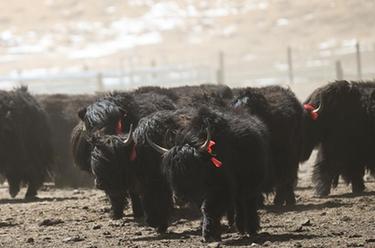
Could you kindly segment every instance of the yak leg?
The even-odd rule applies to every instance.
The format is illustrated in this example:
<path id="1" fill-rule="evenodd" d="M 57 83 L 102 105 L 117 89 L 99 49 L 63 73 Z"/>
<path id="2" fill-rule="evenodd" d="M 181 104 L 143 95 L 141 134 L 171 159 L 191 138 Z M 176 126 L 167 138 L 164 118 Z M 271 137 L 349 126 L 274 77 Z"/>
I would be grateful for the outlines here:
<path id="1" fill-rule="evenodd" d="M 34 175 L 31 176 L 28 181 L 28 186 L 27 191 L 25 195 L 25 199 L 32 199 L 36 198 L 37 192 L 37 191 L 43 184 L 43 176 L 34 174 Z"/>
<path id="2" fill-rule="evenodd" d="M 290 183 L 286 185 L 285 186 L 285 198 L 286 206 L 292 206 L 296 204 L 296 201 L 294 191 L 294 183 Z"/>
<path id="3" fill-rule="evenodd" d="M 284 189 L 283 186 L 285 185 L 279 185 L 281 186 L 277 186 L 276 189 L 274 201 L 274 205 L 282 207 L 284 203 L 285 195 Z"/>
<path id="4" fill-rule="evenodd" d="M 233 205 L 231 205 L 228 209 L 226 213 L 227 221 L 228 219 L 228 227 L 231 228 L 233 227 L 234 223 L 235 214 Z"/>
<path id="5" fill-rule="evenodd" d="M 337 160 L 332 159 L 330 160 L 324 159 L 321 148 L 318 153 L 317 156 L 316 163 L 314 166 L 313 171 L 313 175 L 312 179 L 314 184 L 315 184 L 315 191 L 317 195 L 321 197 L 326 196 L 328 196 L 330 192 L 333 180 L 337 177 L 338 173 L 338 165 L 339 161 Z"/>
<path id="6" fill-rule="evenodd" d="M 201 207 L 201 211 L 203 216 L 202 225 L 202 235 L 205 242 L 218 241 L 222 240 L 221 239 L 221 228 L 220 221 L 222 214 L 220 203 L 217 199 L 208 199 L 204 200 Z"/>
<path id="7" fill-rule="evenodd" d="M 20 186 L 21 180 L 16 176 L 8 176 L 7 178 L 9 186 L 9 193 L 13 199 L 16 195 L 17 195 L 20 190 Z"/>
<path id="8" fill-rule="evenodd" d="M 136 193 L 132 192 L 130 192 L 130 197 L 132 205 L 132 209 L 135 220 L 136 219 L 143 217 L 143 209 L 140 198 L 139 197 Z"/>
<path id="9" fill-rule="evenodd" d="M 126 192 L 120 191 L 106 191 L 106 193 L 109 199 L 111 206 L 111 210 L 110 217 L 114 220 L 120 219 L 124 216 L 123 212 L 126 205 L 127 205 L 127 201 L 126 196 L 127 196 Z"/>
<path id="10" fill-rule="evenodd" d="M 359 164 L 358 167 L 353 170 L 351 174 L 351 181 L 352 191 L 354 194 L 358 194 L 363 192 L 365 188 L 363 179 L 365 172 L 363 167 L 361 168 Z"/>
<path id="11" fill-rule="evenodd" d="M 238 196 L 237 200 L 236 198 L 236 204 L 235 209 L 236 207 L 235 216 L 235 221 L 237 229 L 240 234 L 244 234 L 245 232 L 245 217 L 246 219 L 245 212 L 245 207 L 242 198 L 241 200 L 241 196 Z"/>
<path id="12" fill-rule="evenodd" d="M 245 229 L 248 234 L 256 234 L 256 233 L 260 228 L 260 222 L 259 217 L 257 211 L 258 206 L 257 199 L 259 198 L 255 197 L 249 197 L 249 195 L 244 195 L 246 196 L 242 196 L 247 200 L 245 200 L 246 214 L 246 225 Z"/>
<path id="13" fill-rule="evenodd" d="M 165 233 L 168 227 L 169 218 L 173 208 L 172 194 L 166 182 L 161 179 L 154 182 L 149 183 L 145 189 L 142 200 L 142 204 L 144 209 L 145 219 L 146 223 L 150 226 L 156 228 L 158 233 Z"/>
<path id="14" fill-rule="evenodd" d="M 275 177 L 279 179 L 276 182 L 276 189 L 274 201 L 274 204 L 278 206 L 283 206 L 285 202 L 286 206 L 295 205 L 296 201 L 294 191 L 294 187 L 297 180 L 298 168 L 299 163 L 298 156 L 292 156 L 294 154 L 286 151 L 278 155 L 278 164 L 276 170 L 277 175 Z"/>

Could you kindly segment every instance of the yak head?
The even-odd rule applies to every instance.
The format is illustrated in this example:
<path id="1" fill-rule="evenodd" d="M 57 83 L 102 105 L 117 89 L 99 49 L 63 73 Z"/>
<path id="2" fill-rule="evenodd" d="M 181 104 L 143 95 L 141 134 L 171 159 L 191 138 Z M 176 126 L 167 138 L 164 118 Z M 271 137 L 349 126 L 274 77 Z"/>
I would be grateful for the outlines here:
<path id="1" fill-rule="evenodd" d="M 164 148 L 156 144 L 146 136 L 149 145 L 162 154 L 162 173 L 166 178 L 172 189 L 174 195 L 178 200 L 185 201 L 201 202 L 201 201 L 210 182 L 209 178 L 216 173 L 220 169 L 215 167 L 221 167 L 221 162 L 215 158 L 215 154 L 213 152 L 213 141 L 211 140 L 210 133 L 207 128 L 207 135 L 206 140 L 202 142 L 202 139 L 194 135 L 188 134 L 185 135 L 184 139 L 173 147 L 169 149 Z"/>
<path id="2" fill-rule="evenodd" d="M 300 161 L 304 161 L 308 160 L 311 154 L 314 149 L 320 142 L 321 138 L 320 115 L 323 109 L 323 105 L 320 100 L 316 101 L 308 100 L 303 106 L 304 108 L 302 124 L 302 145 L 301 150 Z"/>
<path id="3" fill-rule="evenodd" d="M 128 131 L 130 127 L 130 124 L 137 124 L 137 119 L 134 113 L 137 111 L 132 97 L 128 96 L 125 98 L 128 100 L 127 104 L 123 104 L 122 102 L 116 101 L 117 97 L 109 97 L 100 99 L 88 106 L 79 110 L 78 115 L 80 119 L 84 122 L 85 128 L 88 133 L 105 134 L 110 134 L 108 135 L 123 133 Z"/>
<path id="4" fill-rule="evenodd" d="M 95 137 L 91 140 L 93 147 L 90 158 L 91 170 L 95 178 L 95 184 L 97 188 L 104 191 L 108 196 L 112 206 L 113 214 L 113 218 L 117 219 L 122 217 L 123 208 L 126 202 L 126 197 L 130 182 L 131 166 L 130 167 L 131 160 L 135 160 L 135 148 L 132 139 L 132 125 L 128 134 L 129 135 L 104 135 Z"/>

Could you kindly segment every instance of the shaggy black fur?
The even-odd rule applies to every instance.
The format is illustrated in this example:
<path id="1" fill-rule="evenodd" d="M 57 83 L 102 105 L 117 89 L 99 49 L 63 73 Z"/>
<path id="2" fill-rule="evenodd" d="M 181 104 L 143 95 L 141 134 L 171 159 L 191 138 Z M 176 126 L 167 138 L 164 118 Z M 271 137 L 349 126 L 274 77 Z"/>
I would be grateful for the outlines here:
<path id="1" fill-rule="evenodd" d="M 36 197 L 37 191 L 42 185 L 48 174 L 53 160 L 51 143 L 50 138 L 50 131 L 48 126 L 45 112 L 33 97 L 27 92 L 27 88 L 22 87 L 10 92 L 0 91 L 0 162 L 0 172 L 7 179 L 9 186 L 9 192 L 11 197 L 15 197 L 19 191 L 21 183 L 29 184 L 25 198 L 32 198 Z"/>
<path id="2" fill-rule="evenodd" d="M 70 144 L 70 135 L 74 127 L 78 124 L 79 120 L 77 115 L 77 111 L 93 102 L 98 97 L 95 95 L 77 95 L 55 94 L 49 95 L 37 95 L 35 96 L 46 112 L 48 117 L 48 121 L 51 131 L 51 137 L 54 153 L 54 164 L 53 168 L 55 185 L 57 187 L 82 187 L 93 186 L 93 181 L 91 176 L 81 171 L 76 167 L 74 166 Z"/>
<path id="3" fill-rule="evenodd" d="M 268 139 L 268 132 L 266 127 L 258 118 L 246 115 L 238 116 L 231 114 L 223 114 L 207 108 L 201 108 L 197 110 L 192 110 L 187 127 L 177 134 L 175 141 L 178 143 L 162 156 L 162 170 L 176 196 L 197 204 L 201 207 L 203 217 L 202 226 L 203 237 L 205 241 L 220 240 L 220 218 L 234 207 L 235 211 L 235 222 L 239 232 L 255 233 L 259 228 L 259 218 L 257 212 L 257 198 L 259 197 L 264 179 L 267 173 Z M 216 143 L 213 152 L 222 163 L 222 167 L 216 168 L 211 160 L 212 155 L 199 149 L 206 138 L 206 128 L 210 128 L 211 137 Z"/>
<path id="4" fill-rule="evenodd" d="M 269 129 L 271 138 L 272 164 L 267 186 L 264 190 L 267 194 L 271 191 L 275 192 L 274 204 L 282 206 L 283 204 L 290 205 L 295 204 L 294 188 L 297 180 L 298 166 L 300 158 L 300 149 L 302 141 L 302 129 L 303 111 L 302 106 L 292 91 L 278 86 L 268 86 L 270 87 L 237 89 L 238 95 L 233 102 L 233 107 L 237 110 L 246 110 L 251 114 L 256 115 L 264 121 Z"/>
<path id="5" fill-rule="evenodd" d="M 359 82 L 337 81 L 317 89 L 311 94 L 305 102 L 317 106 L 322 105 L 317 121 L 312 120 L 308 111 L 306 111 L 304 119 L 304 132 L 303 159 L 308 159 L 312 151 L 315 147 L 319 147 L 316 163 L 313 174 L 313 179 L 315 186 L 316 193 L 321 196 L 327 196 L 330 192 L 331 186 L 336 186 L 338 177 L 341 175 L 346 183 L 351 183 L 353 193 L 360 193 L 365 189 L 363 178 L 366 168 L 373 171 L 374 167 L 374 155 L 372 147 L 374 147 L 373 109 L 374 103 L 372 96 L 375 89 L 375 82 Z"/>
<path id="6" fill-rule="evenodd" d="M 95 177 L 95 184 L 97 188 L 105 191 L 106 192 L 111 203 L 112 209 L 111 218 L 117 219 L 123 216 L 123 210 L 127 203 L 126 198 L 129 192 L 132 202 L 133 214 L 135 218 L 139 218 L 143 216 L 143 212 L 141 203 L 138 197 L 135 193 L 135 185 L 134 178 L 136 168 L 133 162 L 128 160 L 131 153 L 132 146 L 127 146 L 122 143 L 124 138 L 116 135 L 104 135 L 99 137 L 95 137 L 90 141 L 94 148 L 91 153 L 90 158 L 91 171 Z"/>
<path id="7" fill-rule="evenodd" d="M 163 207 L 157 207 L 161 204 L 163 204 L 162 199 L 155 198 L 155 194 L 144 194 L 143 188 L 148 187 L 159 189 L 168 194 L 168 189 L 160 188 L 161 176 L 161 172 L 156 169 L 150 170 L 148 173 L 150 179 L 143 180 L 137 176 L 133 169 L 135 163 L 140 164 L 139 167 L 145 166 L 148 168 L 158 167 L 157 161 L 150 159 L 145 162 L 150 164 L 144 165 L 138 159 L 142 157 L 142 153 L 133 141 L 128 147 L 121 146 L 115 149 L 116 152 L 107 152 L 114 149 L 112 146 L 118 146 L 121 142 L 113 142 L 114 145 L 107 143 L 108 137 L 113 137 L 110 139 L 120 139 L 125 134 L 129 132 L 130 126 L 136 127 L 140 118 L 148 115 L 156 111 L 166 109 L 175 109 L 175 105 L 168 97 L 150 92 L 146 93 L 124 93 L 116 92 L 108 96 L 99 99 L 95 102 L 79 112 L 82 122 L 81 126 L 72 135 L 73 150 L 77 163 L 83 170 L 92 171 L 96 180 L 98 188 L 102 188 L 101 185 L 108 185 L 103 188 L 111 201 L 112 209 L 112 217 L 116 219 L 123 217 L 123 210 L 125 203 L 125 192 L 136 191 L 140 194 L 142 205 L 143 205 L 147 223 L 152 226 L 158 228 L 161 232 L 165 231 L 167 225 L 156 221 L 164 214 L 158 212 L 169 211 Z M 138 218 L 142 212 L 142 207 L 136 194 L 131 194 L 132 198 L 133 208 L 136 207 L 134 214 Z M 121 121 L 122 130 L 120 134 L 116 128 Z M 135 150 L 136 158 L 131 159 Z M 120 188 L 122 193 L 118 193 Z"/>

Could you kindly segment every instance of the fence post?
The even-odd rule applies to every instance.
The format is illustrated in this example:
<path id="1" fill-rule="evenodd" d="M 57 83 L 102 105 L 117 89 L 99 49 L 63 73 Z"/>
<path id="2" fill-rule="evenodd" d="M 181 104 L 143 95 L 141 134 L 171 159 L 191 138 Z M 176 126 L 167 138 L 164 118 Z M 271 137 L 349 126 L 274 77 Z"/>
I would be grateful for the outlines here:
<path id="1" fill-rule="evenodd" d="M 124 70 L 124 62 L 125 58 L 123 57 L 121 57 L 120 60 L 120 84 L 123 88 L 124 84 L 124 73 L 125 75 Z"/>
<path id="2" fill-rule="evenodd" d="M 217 80 L 217 84 L 224 84 L 224 54 L 221 50 L 219 53 L 219 65 L 218 65 L 219 67 L 216 74 Z"/>
<path id="3" fill-rule="evenodd" d="M 335 62 L 337 63 L 335 65 L 336 71 L 336 79 L 339 80 L 343 80 L 343 78 L 344 78 L 342 65 L 340 60 L 339 60 Z"/>
<path id="4" fill-rule="evenodd" d="M 23 86 L 22 75 L 22 70 L 20 69 L 18 69 L 16 70 L 18 81 L 17 80 L 18 86 Z"/>
<path id="5" fill-rule="evenodd" d="M 293 64 L 292 57 L 292 50 L 290 46 L 288 46 L 287 51 L 287 56 L 288 68 L 288 72 L 289 80 L 290 84 L 293 84 L 294 82 Z"/>
<path id="6" fill-rule="evenodd" d="M 103 92 L 104 90 L 103 82 L 103 78 L 102 73 L 98 73 L 96 78 L 97 84 L 97 91 L 99 92 Z"/>
<path id="7" fill-rule="evenodd" d="M 150 65 L 151 63 L 151 76 L 152 80 L 156 79 L 157 75 L 156 72 L 155 68 L 156 70 L 156 61 L 153 59 L 152 58 Z M 154 83 L 156 82 L 152 82 L 150 83 Z"/>
<path id="8" fill-rule="evenodd" d="M 357 69 L 357 74 L 358 80 L 362 80 L 362 72 L 361 59 L 360 48 L 360 44 L 358 41 L 356 44 L 356 53 Z"/>

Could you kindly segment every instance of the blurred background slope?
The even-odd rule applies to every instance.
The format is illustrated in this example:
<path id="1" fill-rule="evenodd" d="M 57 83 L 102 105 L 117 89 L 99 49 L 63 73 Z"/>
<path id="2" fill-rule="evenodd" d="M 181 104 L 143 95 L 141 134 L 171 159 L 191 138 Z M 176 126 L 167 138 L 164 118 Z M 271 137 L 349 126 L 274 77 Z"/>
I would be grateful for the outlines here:
<path id="1" fill-rule="evenodd" d="M 375 0 L 317 0 L 311 1 L 289 0 L 188 0 L 168 1 L 146 0 L 32 0 L 0 1 L 0 89 L 8 89 L 20 84 L 27 84 L 33 93 L 91 93 L 96 91 L 118 89 L 129 89 L 143 85 L 155 84 L 163 86 L 223 82 L 231 86 L 253 86 L 277 83 L 291 85 L 302 98 L 315 86 L 338 78 L 336 64 L 340 61 L 344 79 L 371 79 L 375 77 Z M 293 74 L 291 78 L 288 67 L 287 50 L 290 46 Z M 360 51 L 361 71 L 358 76 L 356 48 L 357 43 Z"/>

